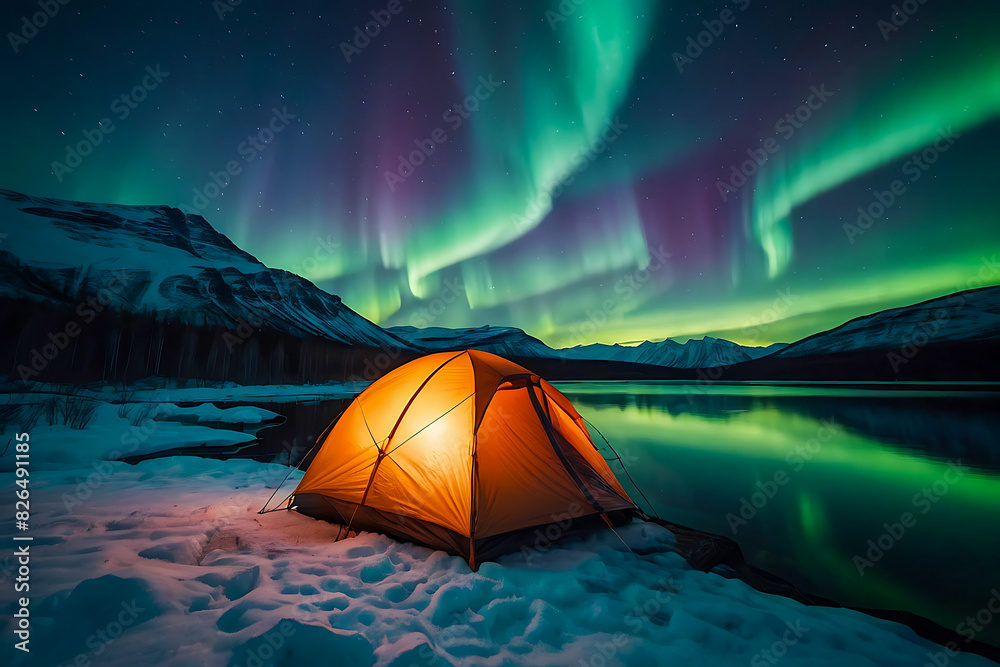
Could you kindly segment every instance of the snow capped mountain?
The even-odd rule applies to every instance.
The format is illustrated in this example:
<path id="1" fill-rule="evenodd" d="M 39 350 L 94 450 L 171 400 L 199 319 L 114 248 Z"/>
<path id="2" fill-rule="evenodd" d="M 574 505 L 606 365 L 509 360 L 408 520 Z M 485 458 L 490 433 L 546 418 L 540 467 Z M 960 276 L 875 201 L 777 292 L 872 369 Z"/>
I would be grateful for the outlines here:
<path id="1" fill-rule="evenodd" d="M 765 356 L 774 353 L 783 348 L 786 344 L 776 344 L 766 347 L 747 347 L 725 340 L 708 337 L 698 340 L 692 339 L 682 344 L 669 339 L 656 343 L 647 341 L 635 346 L 593 344 L 560 350 L 558 354 L 569 359 L 601 359 L 679 368 L 702 368 L 731 365 Z"/>
<path id="2" fill-rule="evenodd" d="M 913 305 L 883 311 L 851 320 L 838 327 L 803 339 L 778 352 L 774 357 L 785 358 L 853 351 L 902 349 L 907 346 L 923 347 L 931 343 L 954 341 L 981 341 L 1000 338 L 1000 285 L 959 292 Z"/>
<path id="3" fill-rule="evenodd" d="M 130 206 L 62 201 L 0 190 L 0 221 L 7 236 L 0 239 L 0 296 L 73 306 L 97 295 L 121 311 L 166 314 L 192 324 L 263 327 L 300 337 L 310 335 L 352 345 L 422 351 L 474 348 L 509 357 L 528 357 L 567 360 L 603 360 L 686 368 L 733 364 L 768 354 L 773 348 L 745 348 L 729 341 L 707 338 L 680 344 L 670 340 L 636 346 L 592 345 L 556 351 L 518 328 L 489 326 L 461 329 L 398 327 L 384 330 L 346 307 L 338 297 L 287 271 L 270 269 L 214 229 L 204 218 L 165 206 Z"/>
<path id="4" fill-rule="evenodd" d="M 97 295 L 101 303 L 125 311 L 167 314 L 193 324 L 217 324 L 229 327 L 265 327 L 300 337 L 310 335 L 353 345 L 410 349 L 408 345 L 345 306 L 337 296 L 326 293 L 304 279 L 286 271 L 269 268 L 239 248 L 202 218 L 167 206 L 131 206 L 83 203 L 35 197 L 0 189 L 0 224 L 7 237 L 0 239 L 0 296 L 73 306 Z"/>
<path id="5" fill-rule="evenodd" d="M 518 328 L 489 326 L 461 329 L 398 327 L 382 329 L 345 306 L 338 297 L 287 271 L 270 269 L 214 229 L 204 218 L 164 206 L 129 206 L 61 201 L 0 190 L 0 297 L 73 308 L 95 299 L 120 311 L 164 315 L 193 325 L 220 325 L 226 328 L 263 328 L 301 338 L 312 336 L 346 345 L 403 350 L 408 353 L 473 348 L 506 356 L 557 360 L 608 361 L 684 369 L 731 366 L 767 357 L 768 368 L 783 361 L 794 366 L 803 357 L 900 349 L 942 343 L 983 343 L 1000 339 L 1000 286 L 980 288 L 858 318 L 787 346 L 749 347 L 711 337 L 679 343 L 670 339 L 631 346 L 597 344 L 554 350 Z M 765 375 L 771 371 L 753 363 Z"/>
<path id="6" fill-rule="evenodd" d="M 387 331 L 409 342 L 416 347 L 431 351 L 458 349 L 475 349 L 490 352 L 504 357 L 521 356 L 544 358 L 559 358 L 558 352 L 518 328 L 487 326 L 472 328 L 451 329 L 438 327 L 418 328 L 410 326 L 389 327 Z"/>
<path id="7" fill-rule="evenodd" d="M 592 360 L 626 362 L 677 368 L 699 368 L 734 364 L 762 357 L 783 348 L 785 344 L 776 344 L 766 347 L 745 347 L 729 341 L 707 337 L 700 340 L 690 340 L 683 344 L 668 339 L 658 343 L 648 341 L 636 346 L 596 344 L 555 350 L 517 328 L 487 326 L 478 328 L 452 329 L 434 327 L 421 329 L 405 326 L 387 329 L 417 347 L 433 351 L 472 348 L 491 352 L 504 356 L 518 356 L 572 360 Z"/>

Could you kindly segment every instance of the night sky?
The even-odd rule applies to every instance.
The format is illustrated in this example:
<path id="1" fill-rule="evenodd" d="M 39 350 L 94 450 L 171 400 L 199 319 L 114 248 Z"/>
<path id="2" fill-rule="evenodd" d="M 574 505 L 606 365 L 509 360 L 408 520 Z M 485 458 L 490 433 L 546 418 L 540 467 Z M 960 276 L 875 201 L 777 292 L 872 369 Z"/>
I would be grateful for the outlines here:
<path id="1" fill-rule="evenodd" d="M 794 340 L 857 316 L 1000 280 L 1000 268 L 989 261 L 1000 248 L 997 208 L 1000 130 L 1000 2 L 916 1 L 892 2 L 662 2 L 639 0 L 288 2 L 44 2 L 59 8 L 49 19 L 35 2 L 5 2 L 0 14 L 3 31 L 0 186 L 41 196 L 131 204 L 167 204 L 197 213 L 267 265 L 296 271 L 381 325 L 518 326 L 554 346 L 715 335 L 751 345 Z"/>

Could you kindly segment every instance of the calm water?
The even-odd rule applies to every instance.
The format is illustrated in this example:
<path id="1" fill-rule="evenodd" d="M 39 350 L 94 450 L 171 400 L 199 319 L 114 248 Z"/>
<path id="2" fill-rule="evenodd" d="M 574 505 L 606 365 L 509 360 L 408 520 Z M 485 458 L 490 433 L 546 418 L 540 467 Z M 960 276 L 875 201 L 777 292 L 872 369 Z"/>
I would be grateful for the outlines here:
<path id="1" fill-rule="evenodd" d="M 1000 582 L 1000 391 L 937 391 L 928 386 L 915 391 L 775 385 L 686 386 L 672 383 L 558 383 L 580 412 L 606 435 L 626 462 L 635 481 L 664 519 L 735 538 L 749 562 L 775 573 L 803 588 L 852 606 L 910 610 L 950 628 L 984 608 Z M 1000 616 L 976 637 L 1000 645 Z"/>
<path id="2" fill-rule="evenodd" d="M 780 575 L 804 589 L 852 606 L 910 610 L 954 629 L 966 617 L 984 609 L 1000 579 L 1000 388 L 939 391 L 933 385 L 905 391 L 856 386 L 716 385 L 705 388 L 665 382 L 577 382 L 556 384 L 586 418 L 605 434 L 628 465 L 630 473 L 662 518 L 736 539 L 749 562 Z M 261 444 L 222 456 L 250 456 L 262 460 L 298 460 L 348 401 L 336 400 L 310 403 L 255 403 L 287 416 L 286 423 L 260 431 Z M 999 617 L 975 637 L 1000 646 Z M 612 467 L 636 502 L 644 504 L 619 469 Z"/>

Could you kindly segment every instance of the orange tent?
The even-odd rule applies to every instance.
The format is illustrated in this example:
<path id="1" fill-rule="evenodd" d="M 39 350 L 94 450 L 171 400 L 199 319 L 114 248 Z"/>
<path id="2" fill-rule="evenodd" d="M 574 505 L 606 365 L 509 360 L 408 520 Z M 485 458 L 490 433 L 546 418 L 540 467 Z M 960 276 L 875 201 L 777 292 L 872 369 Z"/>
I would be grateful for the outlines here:
<path id="1" fill-rule="evenodd" d="M 354 530 L 372 530 L 463 556 L 471 566 L 526 545 L 548 542 L 567 533 L 624 520 L 636 508 L 589 437 L 584 421 L 567 399 L 548 382 L 517 364 L 485 351 L 431 353 L 392 371 L 361 392 L 332 426 L 290 500 L 290 507 L 307 515 L 340 523 Z"/>

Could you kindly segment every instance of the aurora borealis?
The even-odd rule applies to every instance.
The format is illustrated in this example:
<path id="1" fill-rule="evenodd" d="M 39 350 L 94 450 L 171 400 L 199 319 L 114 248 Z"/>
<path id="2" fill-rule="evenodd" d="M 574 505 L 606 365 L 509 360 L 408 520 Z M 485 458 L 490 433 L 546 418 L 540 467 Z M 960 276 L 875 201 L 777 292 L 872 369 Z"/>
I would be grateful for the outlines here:
<path id="1" fill-rule="evenodd" d="M 68 3 L 37 26 L 38 2 L 10 2 L 2 8 L 4 94 L 1 187 L 44 196 L 128 204 L 167 204 L 198 213 L 263 263 L 300 273 L 380 325 L 516 326 L 554 346 L 716 336 L 751 345 L 794 340 L 864 314 L 986 284 L 1000 284 L 994 256 L 1000 247 L 995 187 L 1000 130 L 1000 5 L 984 2 L 901 1 L 836 3 L 615 0 L 413 2 L 406 0 L 341 3 L 207 1 L 181 6 L 148 2 Z"/>

